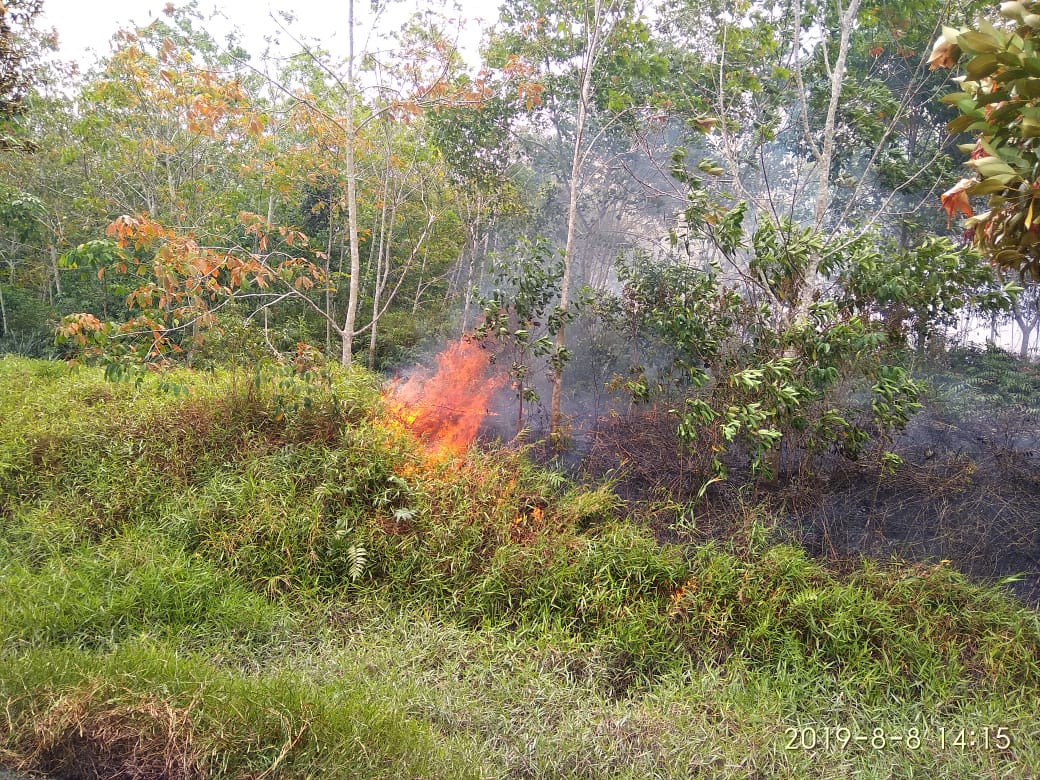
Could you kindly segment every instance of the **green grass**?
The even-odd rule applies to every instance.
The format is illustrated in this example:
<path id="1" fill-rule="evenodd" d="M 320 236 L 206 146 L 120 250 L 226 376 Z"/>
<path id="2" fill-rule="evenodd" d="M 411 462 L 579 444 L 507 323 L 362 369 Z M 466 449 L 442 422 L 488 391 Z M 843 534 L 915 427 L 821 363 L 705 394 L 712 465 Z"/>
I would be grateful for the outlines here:
<path id="1" fill-rule="evenodd" d="M 312 388 L 235 373 L 173 376 L 192 392 L 171 396 L 152 377 L 139 386 L 106 383 L 96 371 L 8 357 L 0 360 L 0 674 L 0 765 L 70 773 L 72 766 L 95 766 L 83 776 L 188 777 L 910 777 L 1031 777 L 1040 771 L 1040 627 L 1036 614 L 942 566 L 864 564 L 841 576 L 772 536 L 772 518 L 752 507 L 746 536 L 693 548 L 659 544 L 637 517 L 624 517 L 608 486 L 574 486 L 529 464 L 521 453 L 500 451 L 436 460 L 381 418 L 373 379 L 362 373 L 335 377 L 331 386 Z M 957 728 L 1006 727 L 1013 743 L 1006 750 L 952 745 Z M 809 735 L 847 728 L 845 748 L 787 749 L 793 727 Z M 905 736 L 916 728 L 922 744 L 914 750 L 892 740 L 881 750 L 853 737 L 875 735 Z"/>
<path id="2" fill-rule="evenodd" d="M 320 686 L 287 671 L 250 676 L 195 658 L 186 658 L 148 640 L 134 640 L 103 656 L 70 649 L 43 649 L 16 658 L 8 667 L 9 676 L 0 689 L 7 703 L 5 729 L 11 755 L 30 756 L 32 765 L 53 773 L 82 772 L 85 765 L 94 763 L 98 776 L 184 777 L 205 776 L 256 777 L 306 777 L 327 767 L 333 777 L 480 777 L 458 742 L 435 733 L 424 723 L 395 708 L 382 691 L 353 670 Z"/>

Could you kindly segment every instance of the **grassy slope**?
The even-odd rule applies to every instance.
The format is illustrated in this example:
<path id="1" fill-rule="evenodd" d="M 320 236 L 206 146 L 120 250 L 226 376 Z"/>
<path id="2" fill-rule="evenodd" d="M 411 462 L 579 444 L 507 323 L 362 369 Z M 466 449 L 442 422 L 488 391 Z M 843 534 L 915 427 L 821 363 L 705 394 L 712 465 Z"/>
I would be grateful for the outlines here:
<path id="1" fill-rule="evenodd" d="M 473 454 L 463 461 L 435 461 L 378 418 L 376 389 L 366 375 L 342 377 L 304 409 L 296 389 L 232 374 L 193 376 L 187 397 L 105 383 L 96 372 L 7 357 L 0 361 L 0 749 L 0 764 L 92 776 L 161 777 L 894 777 L 1032 777 L 1040 773 L 1040 628 L 1036 615 L 942 567 L 869 567 L 839 578 L 791 547 L 767 542 L 768 518 L 749 513 L 746 540 L 691 550 L 659 546 L 635 519 L 620 518 L 609 490 L 575 488 L 510 453 Z M 835 737 L 921 734 L 920 747 L 852 741 L 844 747 L 787 750 L 791 727 L 849 729 Z M 1011 748 L 952 745 L 957 728 L 1007 727 Z"/>

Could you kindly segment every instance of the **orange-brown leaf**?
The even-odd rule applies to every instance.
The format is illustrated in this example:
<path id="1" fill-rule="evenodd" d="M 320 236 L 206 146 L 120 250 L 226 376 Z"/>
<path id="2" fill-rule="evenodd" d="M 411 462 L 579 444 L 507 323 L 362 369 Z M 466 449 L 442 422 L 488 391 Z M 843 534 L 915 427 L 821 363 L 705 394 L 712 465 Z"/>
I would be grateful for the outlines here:
<path id="1" fill-rule="evenodd" d="M 965 217 L 971 217 L 973 212 L 967 191 L 975 182 L 970 178 L 964 178 L 941 195 L 941 208 L 948 214 L 948 229 L 955 214 L 959 212 Z"/>

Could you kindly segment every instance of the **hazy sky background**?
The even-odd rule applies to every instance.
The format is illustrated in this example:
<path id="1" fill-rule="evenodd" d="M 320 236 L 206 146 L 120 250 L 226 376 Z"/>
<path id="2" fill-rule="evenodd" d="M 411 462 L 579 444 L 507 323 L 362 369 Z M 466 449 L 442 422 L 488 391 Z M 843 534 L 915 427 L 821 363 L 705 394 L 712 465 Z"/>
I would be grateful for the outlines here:
<path id="1" fill-rule="evenodd" d="M 264 36 L 277 35 L 281 40 L 283 54 L 293 51 L 292 43 L 279 30 L 271 14 L 283 10 L 290 10 L 297 19 L 289 28 L 294 34 L 316 40 L 336 56 L 345 56 L 347 49 L 346 23 L 347 3 L 341 0 L 199 0 L 199 11 L 208 19 L 215 10 L 218 14 L 205 27 L 220 41 L 234 26 L 239 28 L 245 48 L 256 57 L 266 48 Z M 100 0 L 91 4 L 80 0 L 45 0 L 39 28 L 57 28 L 60 44 L 59 58 L 78 61 L 84 69 L 100 56 L 109 54 L 109 40 L 116 30 L 134 23 L 144 25 L 161 16 L 168 0 Z M 466 23 L 459 42 L 470 61 L 474 61 L 480 38 L 481 17 L 485 27 L 497 14 L 498 0 L 461 0 L 462 12 L 452 14 Z M 417 10 L 429 8 L 435 4 L 419 0 L 406 0 L 392 4 L 379 29 L 390 30 Z M 371 6 L 367 0 L 356 0 L 355 11 L 359 18 Z M 355 46 L 362 50 L 368 26 L 363 22 Z M 379 49 L 378 29 L 371 44 Z"/>

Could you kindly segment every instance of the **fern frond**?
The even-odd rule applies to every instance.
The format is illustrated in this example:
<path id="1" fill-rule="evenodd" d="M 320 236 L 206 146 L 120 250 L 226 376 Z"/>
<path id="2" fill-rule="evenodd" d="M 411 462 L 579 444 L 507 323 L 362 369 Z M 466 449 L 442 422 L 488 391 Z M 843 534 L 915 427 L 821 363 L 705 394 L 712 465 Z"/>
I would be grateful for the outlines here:
<path id="1" fill-rule="evenodd" d="M 347 571 L 347 575 L 352 582 L 356 582 L 362 575 L 367 564 L 367 551 L 363 546 L 357 545 L 352 545 L 344 551 L 348 564 Z"/>

